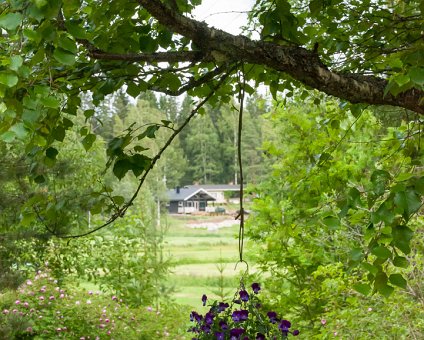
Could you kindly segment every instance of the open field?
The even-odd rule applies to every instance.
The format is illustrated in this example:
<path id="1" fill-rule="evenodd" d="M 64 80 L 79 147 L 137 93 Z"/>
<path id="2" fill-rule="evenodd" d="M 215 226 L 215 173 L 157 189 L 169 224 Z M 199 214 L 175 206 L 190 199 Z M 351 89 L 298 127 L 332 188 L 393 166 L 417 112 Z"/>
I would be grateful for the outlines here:
<path id="1" fill-rule="evenodd" d="M 200 311 L 202 294 L 217 298 L 222 292 L 226 295 L 232 295 L 237 285 L 239 270 L 235 271 L 234 266 L 238 259 L 238 221 L 234 221 L 234 225 L 230 227 L 224 227 L 214 230 L 209 227 L 195 228 L 196 224 L 209 223 L 218 224 L 225 220 L 231 220 L 231 217 L 215 216 L 168 216 L 166 223 L 168 229 L 165 238 L 165 254 L 169 256 L 175 265 L 170 278 L 170 282 L 174 287 L 173 299 L 179 303 L 192 306 Z"/>

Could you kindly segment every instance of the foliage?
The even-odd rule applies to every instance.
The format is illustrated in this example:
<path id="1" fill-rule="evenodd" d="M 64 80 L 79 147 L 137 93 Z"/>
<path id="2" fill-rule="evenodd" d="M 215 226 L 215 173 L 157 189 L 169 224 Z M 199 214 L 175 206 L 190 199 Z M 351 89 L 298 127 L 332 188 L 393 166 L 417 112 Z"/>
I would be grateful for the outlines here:
<path id="1" fill-rule="evenodd" d="M 190 317 L 190 321 L 196 324 L 188 330 L 196 334 L 195 339 L 217 339 L 221 340 L 228 339 L 233 340 L 249 338 L 260 340 L 275 338 L 287 339 L 290 334 L 294 336 L 299 335 L 299 330 L 290 330 L 291 324 L 288 320 L 282 319 L 275 312 L 271 311 L 265 312 L 262 307 L 262 304 L 257 295 L 261 289 L 258 283 L 252 283 L 250 294 L 245 288 L 242 282 L 240 289 L 236 294 L 230 304 L 223 302 L 214 301 L 210 306 L 210 310 L 203 316 L 192 310 Z M 202 298 L 203 306 L 205 306 L 207 301 L 207 296 L 203 294 Z"/>
<path id="2" fill-rule="evenodd" d="M 418 252 L 413 251 L 412 236 L 422 229 L 419 213 L 422 195 L 418 184 L 422 180 L 421 165 L 423 158 L 420 145 L 419 128 L 420 123 L 416 121 L 404 122 L 398 127 L 385 126 L 373 116 L 371 111 L 347 112 L 330 100 L 318 108 L 301 105 L 296 100 L 285 107 L 279 107 L 269 115 L 279 131 L 274 140 L 266 144 L 267 155 L 274 161 L 274 171 L 265 182 L 253 189 L 258 195 L 254 202 L 254 213 L 249 222 L 248 234 L 254 241 L 258 260 L 262 269 L 272 275 L 265 281 L 271 293 L 270 305 L 279 308 L 297 306 L 292 312 L 293 318 L 308 329 L 305 319 L 310 322 L 310 335 L 332 333 L 320 323 L 320 319 L 332 320 L 332 328 L 339 334 L 369 334 L 365 328 L 355 327 L 357 313 L 371 308 L 376 311 L 384 300 L 372 294 L 377 292 L 387 298 L 395 291 L 396 296 L 387 301 L 384 308 L 400 318 L 398 326 L 368 330 L 374 334 L 421 334 L 422 326 L 419 322 L 419 307 L 422 302 L 398 289 L 410 289 L 407 281 L 412 279 L 409 263 L 422 260 Z M 404 328 L 406 316 L 400 317 L 395 301 L 401 298 L 411 311 L 409 327 Z M 371 324 L 378 325 L 383 315 L 373 312 Z M 357 292 L 369 296 L 364 299 Z"/>
<path id="3" fill-rule="evenodd" d="M 293 95 L 300 82 L 354 103 L 387 104 L 401 106 L 422 114 L 423 74 L 421 36 L 423 6 L 420 1 L 371 2 L 367 1 L 310 1 L 307 7 L 294 0 L 258 0 L 251 11 L 247 34 L 253 30 L 259 34 L 259 41 L 215 30 L 191 18 L 189 14 L 201 1 L 182 2 L 178 1 L 140 0 L 129 3 L 121 0 L 108 4 L 94 0 L 53 1 L 9 0 L 1 3 L 0 28 L 5 32 L 1 37 L 2 46 L 6 46 L 1 56 L 0 85 L 0 140 L 6 143 L 21 141 L 25 146 L 25 153 L 34 162 L 50 167 L 57 162 L 60 145 L 76 124 L 75 116 L 84 115 L 85 126 L 78 128 L 79 140 L 88 152 L 97 140 L 96 130 L 108 140 L 108 164 L 117 178 L 121 179 L 131 171 L 137 178 L 150 171 L 152 156 L 147 155 L 142 145 L 132 149 L 130 145 L 136 138 L 140 143 L 155 138 L 159 128 L 172 128 L 184 122 L 173 110 L 174 101 L 156 103 L 168 116 L 163 123 L 156 122 L 144 127 L 122 126 L 122 135 L 112 135 L 109 122 L 113 121 L 115 125 L 127 119 L 126 104 L 128 100 L 123 91 L 134 98 L 151 90 L 173 95 L 186 93 L 203 105 L 203 101 L 211 104 L 208 114 L 214 122 L 214 109 L 223 103 L 230 103 L 241 90 L 254 94 L 253 83 L 267 85 L 275 99 L 278 91 L 284 92 L 287 98 Z M 116 209 L 111 202 L 104 200 L 105 211 L 116 218 L 125 208 Z M 248 126 L 250 140 L 257 140 L 258 131 Z M 217 169 L 204 167 L 202 176 L 212 176 Z M 111 99 L 115 107 L 108 111 L 104 98 Z M 49 207 L 44 207 L 42 216 L 47 219 Z M 35 172 L 32 177 L 42 180 L 42 174 Z M 107 194 L 107 190 L 100 188 L 99 195 Z M 231 158 L 225 157 L 227 167 Z M 198 107 L 200 115 L 205 109 Z M 87 105 L 86 98 L 93 102 Z M 102 122 L 109 126 L 102 128 Z"/>
<path id="4" fill-rule="evenodd" d="M 58 281 L 51 277 L 48 269 L 37 273 L 34 278 L 27 279 L 18 291 L 5 294 L 0 298 L 0 308 L 2 312 L 0 319 L 1 332 L 8 332 L 7 338 L 26 338 L 41 337 L 45 339 L 55 339 L 59 338 L 74 339 L 84 339 L 109 336 L 119 338 L 138 338 L 142 339 L 167 337 L 172 335 L 175 339 L 178 333 L 172 325 L 177 325 L 179 319 L 175 315 L 175 306 L 164 310 L 157 310 L 149 306 L 139 309 L 130 308 L 120 297 L 105 295 L 97 292 L 78 290 L 72 286 L 66 285 L 58 286 Z"/>

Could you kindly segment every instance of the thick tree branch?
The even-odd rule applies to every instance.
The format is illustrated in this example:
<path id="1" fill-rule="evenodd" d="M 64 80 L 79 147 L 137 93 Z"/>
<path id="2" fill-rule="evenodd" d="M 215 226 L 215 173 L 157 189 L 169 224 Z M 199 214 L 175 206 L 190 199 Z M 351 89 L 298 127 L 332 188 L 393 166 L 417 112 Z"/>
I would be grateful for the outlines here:
<path id="1" fill-rule="evenodd" d="M 192 40 L 206 54 L 218 55 L 220 60 L 224 58 L 230 62 L 242 61 L 253 64 L 262 65 L 287 74 L 306 85 L 336 97 L 355 103 L 365 103 L 375 105 L 389 105 L 402 107 L 424 115 L 423 91 L 416 89 L 411 89 L 396 96 L 389 94 L 385 95 L 384 91 L 388 83 L 387 80 L 371 76 L 358 75 L 353 73 L 340 73 L 329 70 L 319 59 L 317 54 L 304 48 L 295 46 L 282 46 L 274 43 L 259 41 L 254 41 L 241 35 L 235 36 L 221 30 L 212 28 L 201 22 L 186 17 L 171 9 L 159 0 L 137 0 L 143 7 L 162 24 L 172 31 L 180 34 Z"/>
<path id="2" fill-rule="evenodd" d="M 206 56 L 203 52 L 199 51 L 174 51 L 166 52 L 146 53 L 142 53 L 118 54 L 105 52 L 97 50 L 89 50 L 89 56 L 94 59 L 116 61 L 141 62 L 146 62 L 150 63 L 159 62 L 167 62 L 171 63 L 180 62 L 194 62 L 203 60 Z"/>

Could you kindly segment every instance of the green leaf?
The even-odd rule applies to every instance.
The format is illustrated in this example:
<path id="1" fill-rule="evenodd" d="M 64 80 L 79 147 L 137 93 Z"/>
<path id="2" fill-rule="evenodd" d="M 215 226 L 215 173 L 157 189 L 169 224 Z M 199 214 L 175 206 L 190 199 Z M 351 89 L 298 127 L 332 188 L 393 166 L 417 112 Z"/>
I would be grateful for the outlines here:
<path id="1" fill-rule="evenodd" d="M 370 264 L 371 263 L 364 262 L 360 264 L 362 265 L 361 266 L 372 274 L 375 275 L 377 274 L 378 270 L 379 269 L 375 266 Z"/>
<path id="2" fill-rule="evenodd" d="M 45 106 L 49 108 L 51 108 L 56 109 L 60 107 L 60 102 L 57 98 L 50 96 L 46 97 L 41 98 L 40 102 Z"/>
<path id="3" fill-rule="evenodd" d="M 59 45 L 62 49 L 71 53 L 72 54 L 76 54 L 78 50 L 77 47 L 76 42 L 68 37 L 61 37 L 59 41 Z"/>
<path id="4" fill-rule="evenodd" d="M 135 176 L 137 177 L 144 171 L 148 169 L 151 163 L 151 159 L 148 157 L 144 155 L 140 154 L 136 154 L 131 157 L 132 168 L 131 168 Z"/>
<path id="5" fill-rule="evenodd" d="M 411 250 L 410 247 L 410 242 L 413 237 L 414 233 L 411 229 L 406 226 L 399 225 L 394 228 L 393 227 L 392 237 L 393 239 L 392 244 L 402 251 L 405 254 L 409 254 Z"/>
<path id="6" fill-rule="evenodd" d="M 379 285 L 377 289 L 380 294 L 387 298 L 393 293 L 394 289 L 393 287 L 386 284 L 387 285 Z"/>
<path id="7" fill-rule="evenodd" d="M 361 248 L 355 248 L 350 251 L 349 255 L 352 260 L 356 262 L 362 260 L 363 256 L 364 257 L 363 253 L 363 249 Z"/>
<path id="8" fill-rule="evenodd" d="M 408 261 L 405 257 L 397 256 L 392 261 L 394 266 L 398 267 L 405 268 L 409 267 L 409 263 Z"/>
<path id="9" fill-rule="evenodd" d="M 377 291 L 381 294 L 386 297 L 389 297 L 392 293 L 394 290 L 395 289 L 387 284 L 388 280 L 387 276 L 384 272 L 380 272 L 376 277 L 374 282 L 374 286 Z"/>
<path id="10" fill-rule="evenodd" d="M 53 160 L 55 160 L 58 154 L 59 153 L 57 149 L 52 147 L 49 147 L 45 152 L 47 157 Z"/>
<path id="11" fill-rule="evenodd" d="M 21 24 L 22 20 L 22 14 L 18 13 L 5 13 L 7 14 L 0 15 L 0 27 L 5 29 L 8 30 L 14 30 Z"/>
<path id="12" fill-rule="evenodd" d="M 309 8 L 312 16 L 317 16 L 322 9 L 323 7 L 323 1 L 321 0 L 311 0 L 309 4 Z"/>
<path id="13" fill-rule="evenodd" d="M 122 196 L 113 196 L 112 198 L 114 203 L 119 206 L 123 205 L 125 202 L 125 198 Z"/>
<path id="14" fill-rule="evenodd" d="M 23 63 L 23 59 L 22 57 L 18 55 L 15 55 L 10 58 L 10 69 L 14 71 L 18 71 L 20 67 L 21 67 Z"/>
<path id="15" fill-rule="evenodd" d="M 12 131 L 6 131 L 6 132 L 0 135 L 0 139 L 7 143 L 11 143 L 16 137 L 15 133 Z"/>
<path id="16" fill-rule="evenodd" d="M 54 137 L 56 141 L 57 140 L 61 142 L 63 142 L 64 139 L 66 134 L 65 129 L 63 126 L 59 126 L 55 128 L 52 133 L 53 139 Z"/>
<path id="17" fill-rule="evenodd" d="M 125 176 L 128 171 L 132 169 L 133 165 L 131 161 L 128 159 L 124 158 L 116 161 L 113 168 L 113 172 L 116 177 L 120 180 Z"/>
<path id="18" fill-rule="evenodd" d="M 70 17 L 76 13 L 81 6 L 80 0 L 68 0 L 64 1 L 62 6 L 65 17 Z"/>
<path id="19" fill-rule="evenodd" d="M 23 123 L 18 123 L 14 125 L 9 129 L 14 132 L 18 139 L 22 140 L 26 137 L 28 132 Z"/>
<path id="20" fill-rule="evenodd" d="M 138 140 L 140 140 L 146 137 L 151 138 L 155 138 L 155 133 L 159 130 L 160 126 L 155 124 L 147 127 L 145 131 L 139 135 L 137 136 Z"/>
<path id="21" fill-rule="evenodd" d="M 87 134 L 82 141 L 82 144 L 85 150 L 88 151 L 92 146 L 96 139 L 96 135 L 89 133 L 91 134 Z"/>
<path id="22" fill-rule="evenodd" d="M 66 65 L 71 66 L 75 63 L 75 54 L 72 53 L 61 48 L 56 48 L 53 54 L 54 58 L 59 62 Z"/>
<path id="23" fill-rule="evenodd" d="M 47 5 L 48 4 L 48 0 L 34 0 L 35 5 L 39 8 L 41 8 Z"/>
<path id="24" fill-rule="evenodd" d="M 424 85 L 424 68 L 420 67 L 413 67 L 409 70 L 408 74 L 411 80 L 412 81 L 417 84 L 422 85 Z"/>
<path id="25" fill-rule="evenodd" d="M 400 75 L 396 75 L 393 79 L 399 87 L 400 87 L 409 83 L 410 79 L 411 78 L 407 75 L 401 74 Z"/>
<path id="26" fill-rule="evenodd" d="M 127 85 L 127 91 L 126 89 L 127 94 L 128 94 L 134 98 L 136 98 L 140 93 L 141 92 L 139 87 L 138 86 L 138 85 L 131 81 Z"/>
<path id="27" fill-rule="evenodd" d="M 39 175 L 35 177 L 34 180 L 35 183 L 40 184 L 45 183 L 46 181 L 45 177 L 43 175 Z"/>
<path id="28" fill-rule="evenodd" d="M 340 223 L 339 219 L 333 216 L 328 216 L 323 219 L 323 223 L 331 230 L 336 230 L 339 228 L 340 224 Z"/>
<path id="29" fill-rule="evenodd" d="M 371 251 L 371 253 L 382 259 L 387 259 L 391 257 L 392 256 L 392 252 L 384 246 L 376 246 L 378 247 L 374 247 Z"/>
<path id="30" fill-rule="evenodd" d="M 391 283 L 394 285 L 405 289 L 407 286 L 407 282 L 401 274 L 391 274 L 389 278 L 390 283 Z"/>
<path id="31" fill-rule="evenodd" d="M 371 288 L 369 284 L 356 284 L 352 286 L 356 291 L 366 296 L 370 294 L 371 290 Z"/>
<path id="32" fill-rule="evenodd" d="M 386 186 L 388 182 L 391 178 L 391 176 L 387 171 L 381 170 L 377 170 L 372 173 L 371 177 L 371 181 L 373 184 L 373 190 L 376 195 L 381 195 L 385 192 Z"/>
<path id="33" fill-rule="evenodd" d="M 7 87 L 11 87 L 15 86 L 18 82 L 19 78 L 18 77 L 14 72 L 8 71 L 0 71 L 0 83 L 7 86 Z"/>

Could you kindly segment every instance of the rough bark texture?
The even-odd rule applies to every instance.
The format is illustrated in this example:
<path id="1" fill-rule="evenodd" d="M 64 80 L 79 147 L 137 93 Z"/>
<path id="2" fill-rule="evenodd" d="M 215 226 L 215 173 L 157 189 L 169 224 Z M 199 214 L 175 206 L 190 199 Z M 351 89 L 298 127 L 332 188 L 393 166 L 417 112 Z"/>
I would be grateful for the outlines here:
<path id="1" fill-rule="evenodd" d="M 262 65 L 287 74 L 306 85 L 331 95 L 348 101 L 352 103 L 363 103 L 375 105 L 389 105 L 402 107 L 424 115 L 424 92 L 417 89 L 412 89 L 395 96 L 389 94 L 383 95 L 387 84 L 386 80 L 372 76 L 366 76 L 355 74 L 343 74 L 331 71 L 319 60 L 317 54 L 302 47 L 284 46 L 268 42 L 255 41 L 241 35 L 235 36 L 221 30 L 212 28 L 201 22 L 188 18 L 169 8 L 159 0 L 137 0 L 143 7 L 162 24 L 172 31 L 180 34 L 192 40 L 199 48 L 203 55 L 218 55 L 230 62 L 243 61 L 247 63 Z"/>

